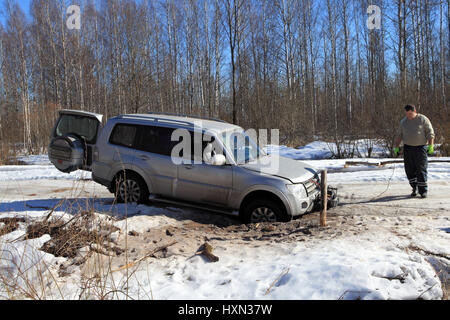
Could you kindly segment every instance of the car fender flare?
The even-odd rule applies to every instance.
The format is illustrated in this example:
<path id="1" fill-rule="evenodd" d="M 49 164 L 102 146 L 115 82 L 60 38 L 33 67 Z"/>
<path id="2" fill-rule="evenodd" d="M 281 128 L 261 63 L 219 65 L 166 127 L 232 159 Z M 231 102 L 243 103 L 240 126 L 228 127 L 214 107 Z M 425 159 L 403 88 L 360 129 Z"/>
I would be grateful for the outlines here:
<path id="1" fill-rule="evenodd" d="M 132 164 L 124 163 L 122 163 L 118 166 L 116 166 L 111 169 L 111 172 L 113 172 L 110 189 L 112 190 L 114 186 L 113 187 L 115 177 L 121 172 L 126 171 L 132 171 L 139 175 L 145 182 L 147 186 L 148 190 L 150 194 L 153 193 L 152 181 L 151 180 L 145 172 L 145 171 L 139 168 L 139 167 Z"/>
<path id="2" fill-rule="evenodd" d="M 241 208 L 241 206 L 246 198 L 251 194 L 255 192 L 261 191 L 268 192 L 272 194 L 278 198 L 284 205 L 288 215 L 292 215 L 292 208 L 287 197 L 280 191 L 277 189 L 270 186 L 264 185 L 253 185 L 245 190 L 239 198 L 237 202 L 238 208 Z"/>

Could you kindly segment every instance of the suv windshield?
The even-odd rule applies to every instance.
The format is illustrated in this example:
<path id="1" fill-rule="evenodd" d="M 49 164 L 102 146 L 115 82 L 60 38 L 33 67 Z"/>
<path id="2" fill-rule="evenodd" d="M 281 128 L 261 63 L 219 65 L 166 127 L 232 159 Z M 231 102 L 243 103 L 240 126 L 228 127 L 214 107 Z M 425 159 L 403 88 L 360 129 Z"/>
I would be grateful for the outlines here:
<path id="1" fill-rule="evenodd" d="M 78 115 L 66 114 L 61 115 L 55 131 L 55 136 L 63 136 L 69 134 L 75 134 L 80 136 L 86 140 L 86 142 L 91 144 L 95 142 L 99 123 L 97 119 L 90 117 Z"/>
<path id="2" fill-rule="evenodd" d="M 235 160 L 237 164 L 244 164 L 255 160 L 262 155 L 266 155 L 265 154 L 245 131 L 241 129 L 242 130 L 238 130 L 222 132 L 221 136 L 225 147 L 230 151 Z"/>

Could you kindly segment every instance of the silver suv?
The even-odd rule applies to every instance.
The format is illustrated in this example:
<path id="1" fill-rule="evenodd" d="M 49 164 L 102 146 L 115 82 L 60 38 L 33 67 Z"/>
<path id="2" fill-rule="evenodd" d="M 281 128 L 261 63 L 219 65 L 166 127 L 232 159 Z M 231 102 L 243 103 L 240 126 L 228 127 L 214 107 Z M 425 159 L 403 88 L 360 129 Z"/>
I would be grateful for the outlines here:
<path id="1" fill-rule="evenodd" d="M 203 208 L 208 210 L 239 215 L 245 222 L 288 221 L 293 217 L 309 212 L 318 204 L 320 195 L 320 182 L 317 170 L 303 162 L 267 154 L 260 149 L 241 127 L 220 120 L 159 114 L 126 114 L 111 118 L 102 127 L 102 115 L 74 110 L 62 110 L 52 132 L 49 148 L 49 159 L 60 171 L 69 172 L 80 169 L 92 171 L 92 179 L 105 186 L 115 195 L 118 202 L 146 203 L 150 197 L 154 200 Z"/>

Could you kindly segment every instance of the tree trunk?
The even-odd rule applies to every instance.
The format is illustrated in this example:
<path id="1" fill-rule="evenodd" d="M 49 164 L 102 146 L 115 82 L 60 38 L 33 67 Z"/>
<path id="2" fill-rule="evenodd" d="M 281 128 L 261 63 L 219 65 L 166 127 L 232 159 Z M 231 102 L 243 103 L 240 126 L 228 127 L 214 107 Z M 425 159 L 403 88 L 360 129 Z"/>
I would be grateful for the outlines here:
<path id="1" fill-rule="evenodd" d="M 444 107 L 446 111 L 448 111 L 448 107 L 447 103 L 445 90 L 446 76 L 445 77 L 446 66 L 444 54 L 445 54 L 444 38 L 443 25 L 443 17 L 444 11 L 443 0 L 441 0 L 440 5 L 440 71 L 441 85 L 440 89 L 441 89 L 442 104 Z"/>

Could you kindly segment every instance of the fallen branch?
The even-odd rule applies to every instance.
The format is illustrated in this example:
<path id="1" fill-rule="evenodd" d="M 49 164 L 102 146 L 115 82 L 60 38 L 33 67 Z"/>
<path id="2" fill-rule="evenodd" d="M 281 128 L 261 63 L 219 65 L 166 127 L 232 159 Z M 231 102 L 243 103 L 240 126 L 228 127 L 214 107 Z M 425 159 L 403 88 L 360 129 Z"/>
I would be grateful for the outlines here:
<path id="1" fill-rule="evenodd" d="M 269 294 L 274 285 L 284 276 L 289 273 L 290 269 L 291 268 L 285 268 L 287 269 L 283 270 L 281 274 L 274 280 L 270 286 L 266 291 L 264 295 L 265 295 Z"/>
<path id="2" fill-rule="evenodd" d="M 378 161 L 374 162 L 366 161 L 346 161 L 344 165 L 344 168 L 348 168 L 349 166 L 364 165 L 380 167 L 382 167 L 388 164 L 403 163 L 404 163 L 404 159 L 394 159 L 396 160 Z M 450 162 L 450 160 L 444 160 L 432 159 L 427 161 L 429 162 L 427 163 L 446 163 Z"/>
<path id="3" fill-rule="evenodd" d="M 380 162 L 380 166 L 383 166 L 387 164 L 399 163 L 403 163 L 405 161 L 402 159 L 397 159 L 399 160 L 394 160 L 384 161 Z M 430 160 L 429 158 L 428 163 L 449 163 L 450 161 L 450 160 L 444 160 L 432 159 Z"/>
<path id="4" fill-rule="evenodd" d="M 344 165 L 344 168 L 347 168 L 352 165 L 365 165 L 380 166 L 380 162 L 376 162 L 360 161 L 346 161 Z"/>
<path id="5" fill-rule="evenodd" d="M 220 261 L 219 260 L 219 258 L 212 253 L 213 249 L 213 248 L 209 243 L 205 242 L 200 249 L 200 251 L 195 254 L 201 255 L 199 254 L 201 254 L 205 255 L 209 261 L 214 262 Z"/>
<path id="6" fill-rule="evenodd" d="M 154 249 L 144 256 L 135 261 L 121 267 L 117 269 L 112 271 L 113 272 L 114 272 L 130 268 L 131 267 L 132 267 L 143 260 L 149 257 L 154 255 L 156 253 L 167 248 L 168 247 L 173 245 L 178 242 L 175 240 L 172 241 L 167 244 L 163 245 L 162 245 Z"/>

